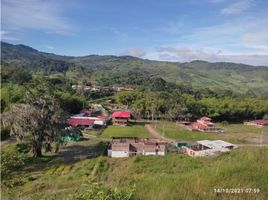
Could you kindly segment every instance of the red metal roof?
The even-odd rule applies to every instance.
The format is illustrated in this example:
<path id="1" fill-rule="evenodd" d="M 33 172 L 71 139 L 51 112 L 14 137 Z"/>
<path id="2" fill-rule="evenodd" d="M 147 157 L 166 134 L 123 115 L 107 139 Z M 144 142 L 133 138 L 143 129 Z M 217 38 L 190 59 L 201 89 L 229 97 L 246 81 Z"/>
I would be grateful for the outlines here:
<path id="1" fill-rule="evenodd" d="M 250 123 L 253 123 L 259 125 L 268 125 L 268 120 L 252 120 L 254 121 L 250 121 Z"/>
<path id="2" fill-rule="evenodd" d="M 68 120 L 68 124 L 70 124 L 72 126 L 79 126 L 79 125 L 83 126 L 87 126 L 92 125 L 95 120 L 94 119 L 82 118 L 69 118 Z"/>
<path id="3" fill-rule="evenodd" d="M 207 126 L 207 125 L 197 122 L 196 122 L 192 124 L 192 127 L 197 128 L 206 128 Z"/>
<path id="4" fill-rule="evenodd" d="M 130 112 L 123 112 L 117 111 L 113 113 L 112 116 L 114 118 L 130 118 L 131 114 Z"/>

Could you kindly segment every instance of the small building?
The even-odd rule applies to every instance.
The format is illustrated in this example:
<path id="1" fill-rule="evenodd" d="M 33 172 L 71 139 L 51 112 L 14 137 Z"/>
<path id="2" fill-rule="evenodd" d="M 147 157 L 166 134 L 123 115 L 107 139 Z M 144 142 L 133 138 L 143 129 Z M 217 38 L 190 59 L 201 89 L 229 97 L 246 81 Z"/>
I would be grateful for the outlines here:
<path id="1" fill-rule="evenodd" d="M 159 140 L 153 139 L 145 139 L 133 137 L 121 137 L 117 138 L 113 138 L 111 143 L 111 147 L 108 151 L 108 156 L 115 157 L 128 157 L 138 155 L 146 155 L 144 156 L 151 155 L 155 155 L 164 156 L 166 153 L 166 147 L 164 143 L 159 142 Z"/>
<path id="2" fill-rule="evenodd" d="M 115 111 L 112 115 L 112 121 L 113 125 L 124 125 L 122 126 L 128 125 L 130 117 L 131 117 L 131 112 L 123 111 Z"/>
<path id="3" fill-rule="evenodd" d="M 192 145 L 191 147 L 183 146 L 183 152 L 187 155 L 191 156 L 191 157 L 210 156 L 216 155 L 223 152 L 227 152 L 233 149 L 237 148 L 237 146 L 231 143 L 220 140 L 200 140 L 202 141 L 197 141 L 196 144 Z"/>
<path id="4" fill-rule="evenodd" d="M 193 131 L 210 132 L 223 132 L 225 131 L 221 128 L 215 126 L 212 122 L 211 118 L 209 118 L 204 116 L 202 117 L 195 122 L 190 125 L 189 128 L 189 129 Z"/>
<path id="5" fill-rule="evenodd" d="M 243 123 L 246 125 L 251 125 L 259 127 L 268 126 L 268 120 L 255 120 L 247 122 Z"/>
<path id="6" fill-rule="evenodd" d="M 98 116 L 96 117 L 90 116 L 86 113 L 83 113 L 82 111 L 82 113 L 74 115 L 71 116 L 67 121 L 68 124 L 75 127 L 80 127 L 78 126 L 85 127 L 93 127 L 94 125 L 104 127 L 102 126 L 106 126 L 108 119 L 104 116 Z"/>

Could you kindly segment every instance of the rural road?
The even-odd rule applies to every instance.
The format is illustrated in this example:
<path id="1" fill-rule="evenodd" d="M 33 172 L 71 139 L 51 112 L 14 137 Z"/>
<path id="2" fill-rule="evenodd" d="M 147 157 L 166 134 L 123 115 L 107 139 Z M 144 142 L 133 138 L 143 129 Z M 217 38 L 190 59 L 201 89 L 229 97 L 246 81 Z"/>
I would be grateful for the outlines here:
<path id="1" fill-rule="evenodd" d="M 148 131 L 152 138 L 160 139 L 161 140 L 168 143 L 170 143 L 174 140 L 165 137 L 163 136 L 159 133 L 153 128 L 150 126 L 152 125 L 146 124 L 145 127 L 146 130 Z"/>

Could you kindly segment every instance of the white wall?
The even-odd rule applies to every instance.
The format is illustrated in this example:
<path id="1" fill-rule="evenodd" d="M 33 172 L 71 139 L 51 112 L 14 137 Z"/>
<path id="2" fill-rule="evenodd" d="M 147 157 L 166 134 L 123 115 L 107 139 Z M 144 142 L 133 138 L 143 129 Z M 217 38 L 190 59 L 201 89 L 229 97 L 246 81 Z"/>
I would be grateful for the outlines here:
<path id="1" fill-rule="evenodd" d="M 165 154 L 165 152 L 157 152 L 159 153 L 153 152 L 144 152 L 144 155 L 147 155 L 145 156 L 150 155 L 157 155 L 164 156 Z"/>
<path id="2" fill-rule="evenodd" d="M 149 155 L 156 155 L 156 152 L 144 152 L 144 156 L 145 154 L 146 156 Z"/>
<path id="3" fill-rule="evenodd" d="M 126 151 L 112 151 L 111 153 L 111 157 L 128 157 L 129 155 L 130 154 Z"/>

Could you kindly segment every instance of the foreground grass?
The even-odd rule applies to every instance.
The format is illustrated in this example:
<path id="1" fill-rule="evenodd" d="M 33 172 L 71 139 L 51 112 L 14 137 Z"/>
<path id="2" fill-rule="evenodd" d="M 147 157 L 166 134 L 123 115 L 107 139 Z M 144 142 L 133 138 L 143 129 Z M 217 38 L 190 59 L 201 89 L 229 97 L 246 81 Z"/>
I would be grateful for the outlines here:
<path id="1" fill-rule="evenodd" d="M 221 199 L 225 200 L 234 199 L 261 199 L 265 200 L 268 194 L 268 148 L 244 148 L 223 154 L 217 157 L 203 158 L 193 158 L 182 155 L 175 154 L 171 154 L 164 157 L 135 157 L 118 159 L 103 157 L 88 159 L 67 164 L 59 163 L 51 161 L 45 166 L 38 163 L 32 164 L 28 167 L 14 171 L 11 180 L 14 184 L 8 187 L 3 184 L 2 191 L 2 199 L 18 198 L 25 199 L 75 199 L 86 191 L 87 185 L 92 182 L 101 183 L 114 188 L 125 188 L 127 185 L 134 189 L 134 195 L 136 199 L 156 200 L 189 199 Z M 230 194 L 222 193 L 217 195 L 214 191 L 214 188 L 258 188 L 262 191 L 258 194 Z"/>
<path id="2" fill-rule="evenodd" d="M 149 134 L 144 127 L 145 126 L 139 125 L 132 125 L 130 126 L 109 126 L 102 132 L 101 137 L 107 138 L 114 137 L 137 137 L 148 138 L 149 136 Z"/>
<path id="3" fill-rule="evenodd" d="M 188 130 L 180 126 L 175 124 L 174 122 L 162 121 L 155 124 L 151 126 L 156 127 L 156 129 L 159 133 L 163 133 L 163 130 L 164 130 L 164 136 L 172 139 L 179 140 L 189 141 L 206 140 L 215 140 L 219 139 L 224 140 L 235 143 L 247 143 L 246 139 L 245 141 L 241 136 L 241 138 L 234 136 L 217 133 L 216 133 L 197 132 Z M 164 129 L 163 129 L 163 125 L 164 125 Z"/>

